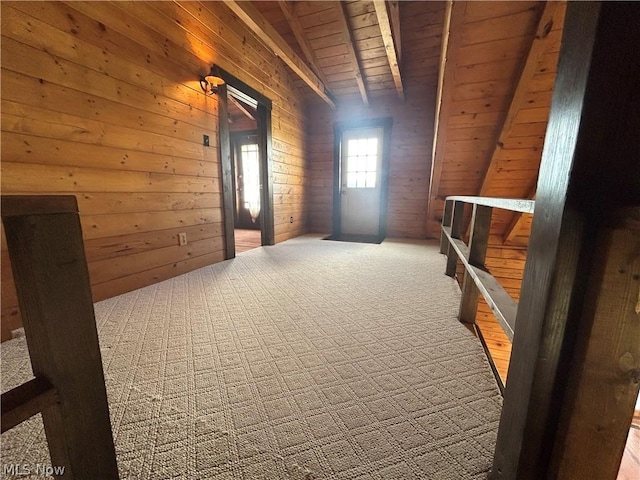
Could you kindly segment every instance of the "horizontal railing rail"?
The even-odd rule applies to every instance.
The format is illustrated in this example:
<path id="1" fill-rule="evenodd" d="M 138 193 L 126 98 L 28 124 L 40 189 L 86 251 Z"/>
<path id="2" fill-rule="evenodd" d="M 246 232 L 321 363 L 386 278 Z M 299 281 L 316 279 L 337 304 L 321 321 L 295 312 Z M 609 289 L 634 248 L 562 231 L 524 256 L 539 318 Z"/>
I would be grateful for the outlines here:
<path id="1" fill-rule="evenodd" d="M 445 199 L 448 201 L 455 201 L 502 209 L 518 212 L 534 214 L 535 200 L 521 199 L 500 198 L 488 197 L 462 196 L 450 196 Z"/>
<path id="2" fill-rule="evenodd" d="M 462 293 L 459 314 L 459 320 L 464 323 L 473 325 L 480 337 L 500 386 L 504 386 L 481 334 L 478 330 L 476 321 L 479 296 L 481 294 L 492 311 L 508 338 L 512 342 L 516 326 L 517 303 L 486 267 L 485 262 L 491 227 L 493 208 L 533 214 L 536 202 L 532 200 L 466 196 L 451 196 L 446 198 L 441 231 L 440 252 L 447 255 L 446 274 L 452 277 L 456 276 L 458 261 L 464 266 L 464 276 L 462 282 Z M 472 209 L 468 246 L 462 239 L 465 205 L 472 205 Z"/>

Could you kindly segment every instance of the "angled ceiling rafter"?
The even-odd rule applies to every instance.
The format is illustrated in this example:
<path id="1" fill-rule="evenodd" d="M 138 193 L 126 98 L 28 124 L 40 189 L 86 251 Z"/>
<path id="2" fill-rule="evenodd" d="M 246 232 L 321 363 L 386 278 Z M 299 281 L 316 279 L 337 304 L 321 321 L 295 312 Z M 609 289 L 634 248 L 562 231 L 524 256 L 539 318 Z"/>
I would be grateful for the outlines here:
<path id="1" fill-rule="evenodd" d="M 242 22 L 253 32 L 297 75 L 319 96 L 332 108 L 335 108 L 335 103 L 330 92 L 322 81 L 294 51 L 273 27 L 256 8 L 249 2 L 233 0 L 224 1 L 224 4 L 239 17 Z"/>
<path id="2" fill-rule="evenodd" d="M 255 120 L 254 114 L 253 114 L 238 100 L 232 95 L 228 95 L 228 97 L 233 104 L 246 116 L 251 120 Z"/>
<path id="3" fill-rule="evenodd" d="M 515 212 L 508 226 L 503 238 L 503 244 L 507 244 L 513 240 L 517 236 L 521 229 L 524 223 L 527 218 L 522 212 Z M 534 191 L 527 197 L 532 200 L 535 200 L 535 187 Z"/>
<path id="4" fill-rule="evenodd" d="M 397 94 L 400 99 L 404 100 L 404 92 L 398 59 L 396 53 L 396 48 L 394 38 L 392 32 L 392 27 L 385 0 L 373 0 L 373 2 L 387 57 Z"/>
<path id="5" fill-rule="evenodd" d="M 498 169 L 498 160 L 499 154 L 508 138 L 517 115 L 521 108 L 530 83 L 533 78 L 542 55 L 546 46 L 546 41 L 553 26 L 553 18 L 559 2 L 555 1 L 547 1 L 540 17 L 529 51 L 523 64 L 522 70 L 512 96 L 510 104 L 499 131 L 478 195 L 486 196 Z"/>
<path id="6" fill-rule="evenodd" d="M 391 26 L 393 37 L 395 41 L 396 52 L 398 61 L 400 64 L 402 61 L 401 40 L 400 17 L 400 2 L 395 0 L 388 2 L 389 10 L 389 15 L 391 22 Z"/>
<path id="7" fill-rule="evenodd" d="M 451 110 L 451 102 L 454 88 L 455 68 L 462 41 L 461 27 L 464 21 L 467 2 L 454 2 L 447 0 L 444 20 L 439 68 L 436 107 L 434 126 L 431 173 L 429 187 L 429 198 L 427 208 L 427 236 L 439 236 L 439 232 L 434 227 L 441 178 L 445 153 L 447 126 Z"/>
<path id="8" fill-rule="evenodd" d="M 353 37 L 352 31 L 348 21 L 348 15 L 344 4 L 341 0 L 337 5 L 338 11 L 338 21 L 340 26 L 340 30 L 348 52 L 348 57 L 355 73 L 355 77 L 362 100 L 365 106 L 369 105 L 368 95 L 362 72 L 362 68 L 354 47 L 355 43 Z"/>

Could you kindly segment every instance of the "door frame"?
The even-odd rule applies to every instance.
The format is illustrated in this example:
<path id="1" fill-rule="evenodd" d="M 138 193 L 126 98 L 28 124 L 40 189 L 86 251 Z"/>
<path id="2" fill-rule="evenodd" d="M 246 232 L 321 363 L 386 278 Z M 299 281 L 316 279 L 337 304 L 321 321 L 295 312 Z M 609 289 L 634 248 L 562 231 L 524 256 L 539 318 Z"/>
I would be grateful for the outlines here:
<path id="1" fill-rule="evenodd" d="M 231 159 L 230 132 L 228 122 L 228 87 L 232 88 L 240 94 L 244 96 L 243 101 L 256 104 L 256 117 L 258 140 L 260 155 L 261 205 L 260 217 L 261 227 L 261 245 L 275 245 L 274 220 L 273 184 L 272 125 L 271 119 L 272 105 L 271 100 L 241 80 L 224 70 L 219 65 L 214 65 L 211 70 L 211 74 L 221 78 L 226 82 L 218 87 L 218 116 L 219 142 L 222 176 L 223 210 L 223 219 L 225 242 L 225 259 L 235 258 L 235 238 L 234 231 L 235 217 L 234 212 L 233 167 Z"/>
<path id="2" fill-rule="evenodd" d="M 341 234 L 341 191 L 342 179 L 341 142 L 344 131 L 363 128 L 370 128 L 381 127 L 383 130 L 383 143 L 381 165 L 380 215 L 378 236 L 380 240 L 386 237 L 387 231 L 388 187 L 390 156 L 391 130 L 393 123 L 393 117 L 384 117 L 384 118 L 360 120 L 356 121 L 339 122 L 334 124 L 334 150 L 333 173 L 333 213 L 332 224 L 333 228 L 332 235 L 335 238 L 339 238 Z"/>

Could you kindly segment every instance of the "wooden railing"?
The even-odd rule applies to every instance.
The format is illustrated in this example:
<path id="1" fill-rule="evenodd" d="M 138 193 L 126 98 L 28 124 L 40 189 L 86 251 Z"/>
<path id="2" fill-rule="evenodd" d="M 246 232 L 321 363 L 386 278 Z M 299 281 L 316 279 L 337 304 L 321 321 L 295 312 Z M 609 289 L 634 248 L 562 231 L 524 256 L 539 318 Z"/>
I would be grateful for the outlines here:
<path id="1" fill-rule="evenodd" d="M 2 433 L 41 411 L 52 464 L 45 470 L 65 479 L 119 479 L 88 273 L 76 200 L 74 196 L 2 196 L 2 217 L 34 379 L 2 394 Z"/>
<path id="2" fill-rule="evenodd" d="M 440 252 L 447 255 L 446 274 L 452 277 L 456 275 L 458 260 L 464 267 L 464 277 L 462 283 L 462 294 L 459 315 L 460 321 L 475 326 L 479 294 L 483 296 L 508 338 L 513 340 L 518 305 L 505 289 L 487 269 L 485 265 L 486 254 L 489 238 L 493 208 L 496 208 L 525 213 L 533 213 L 535 204 L 534 200 L 529 200 L 460 196 L 451 196 L 446 199 L 441 233 Z M 462 240 L 465 204 L 472 204 L 472 210 L 468 245 Z M 501 389 L 505 387 L 497 372 L 481 333 L 476 329 L 486 351 Z"/>

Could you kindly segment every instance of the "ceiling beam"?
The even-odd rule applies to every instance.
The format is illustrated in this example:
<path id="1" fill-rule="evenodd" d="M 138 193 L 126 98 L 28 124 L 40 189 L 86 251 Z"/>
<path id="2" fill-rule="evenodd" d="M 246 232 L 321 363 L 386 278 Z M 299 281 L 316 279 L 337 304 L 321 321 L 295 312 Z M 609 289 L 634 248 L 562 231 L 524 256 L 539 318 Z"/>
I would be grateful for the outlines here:
<path id="1" fill-rule="evenodd" d="M 255 120 L 255 119 L 254 115 L 250 112 L 248 110 L 243 104 L 231 95 L 228 95 L 228 97 L 235 106 L 245 115 L 251 120 Z"/>
<path id="2" fill-rule="evenodd" d="M 519 233 L 524 222 L 528 218 L 521 212 L 515 212 L 511 219 L 503 237 L 503 244 L 507 244 L 512 241 L 515 236 Z M 534 185 L 533 191 L 526 197 L 532 200 L 535 200 L 536 187 Z"/>
<path id="3" fill-rule="evenodd" d="M 429 199 L 427 207 L 427 237 L 440 237 L 439 222 L 436 218 L 442 211 L 445 202 L 439 196 L 439 189 L 444 159 L 448 119 L 450 112 L 454 87 L 455 67 L 462 41 L 461 35 L 466 11 L 467 2 L 448 0 L 446 6 L 442 38 L 436 105 L 436 112 L 434 122 L 434 128 L 431 170 L 429 188 Z"/>
<path id="4" fill-rule="evenodd" d="M 524 214 L 518 211 L 512 218 L 506 233 L 503 238 L 503 244 L 508 244 L 517 236 L 521 229 L 524 222 L 528 217 Z M 527 214 L 529 216 L 531 215 Z"/>
<path id="5" fill-rule="evenodd" d="M 302 26 L 295 11 L 295 7 L 289 2 L 285 0 L 278 0 L 278 4 L 290 27 L 292 32 L 306 59 L 311 68 L 325 85 L 328 83 L 327 80 L 318 64 L 317 58 L 314 51 L 306 37 Z"/>
<path id="6" fill-rule="evenodd" d="M 404 92 L 398 59 L 396 53 L 396 48 L 389 16 L 387 10 L 387 6 L 385 0 L 374 0 L 373 2 L 384 45 L 389 64 L 396 89 L 399 98 L 404 100 Z"/>
<path id="7" fill-rule="evenodd" d="M 348 56 L 354 70 L 355 77 L 362 100 L 365 106 L 369 106 L 368 94 L 365 86 L 360 63 L 356 54 L 354 46 L 355 44 L 350 26 L 347 19 L 348 15 L 344 4 L 341 0 L 337 5 L 338 11 L 338 20 L 342 36 L 348 51 Z"/>
<path id="8" fill-rule="evenodd" d="M 479 196 L 486 196 L 498 169 L 498 156 L 509 136 L 515 119 L 522 106 L 523 101 L 537 68 L 542 54 L 546 46 L 546 41 L 553 26 L 553 18 L 558 6 L 558 1 L 547 1 L 541 16 L 533 39 L 510 103 L 509 108 L 504 118 L 486 171 L 480 189 Z"/>
<path id="9" fill-rule="evenodd" d="M 389 16 L 391 21 L 391 25 L 393 37 L 395 41 L 396 51 L 397 57 L 399 62 L 402 62 L 401 41 L 400 18 L 400 1 L 388 1 L 389 11 Z"/>
<path id="10" fill-rule="evenodd" d="M 318 77 L 293 50 L 255 7 L 250 2 L 233 0 L 222 2 L 235 13 L 249 29 L 255 33 L 261 41 L 267 45 L 272 51 L 317 94 L 327 103 L 333 108 L 335 108 L 335 104 L 324 84 Z"/>

